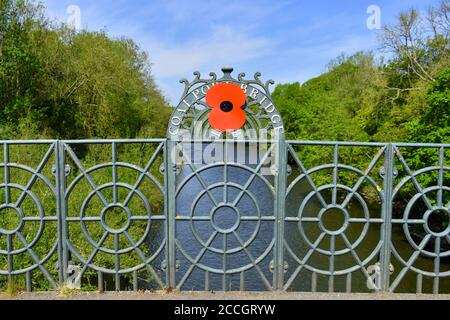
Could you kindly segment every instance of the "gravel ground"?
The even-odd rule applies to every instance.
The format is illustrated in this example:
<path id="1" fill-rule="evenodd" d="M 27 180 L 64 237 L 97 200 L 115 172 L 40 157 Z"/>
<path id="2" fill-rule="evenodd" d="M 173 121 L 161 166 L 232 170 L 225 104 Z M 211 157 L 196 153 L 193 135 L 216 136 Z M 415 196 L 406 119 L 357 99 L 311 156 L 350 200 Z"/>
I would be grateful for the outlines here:
<path id="1" fill-rule="evenodd" d="M 162 291 L 160 292 L 122 292 L 100 293 L 93 292 L 89 293 L 74 293 L 63 295 L 57 292 L 33 293 L 27 293 L 19 294 L 13 297 L 0 294 L 0 300 L 450 300 L 450 295 L 425 295 L 403 294 L 389 294 L 385 293 L 373 294 L 315 293 L 296 293 L 274 292 L 253 293 L 253 292 L 214 293 L 204 292 L 177 292 L 167 293 Z"/>

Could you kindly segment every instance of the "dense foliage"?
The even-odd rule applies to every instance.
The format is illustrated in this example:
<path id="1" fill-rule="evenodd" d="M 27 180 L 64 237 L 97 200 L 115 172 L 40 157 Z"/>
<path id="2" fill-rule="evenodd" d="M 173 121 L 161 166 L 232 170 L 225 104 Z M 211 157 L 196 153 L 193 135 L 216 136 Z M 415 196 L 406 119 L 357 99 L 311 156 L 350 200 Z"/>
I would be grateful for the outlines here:
<path id="1" fill-rule="evenodd" d="M 0 0 L 0 134 L 2 138 L 46 137 L 63 138 L 110 138 L 114 137 L 129 138 L 141 136 L 150 137 L 165 136 L 165 125 L 170 113 L 165 101 L 155 86 L 151 73 L 147 55 L 130 39 L 110 39 L 105 32 L 72 31 L 66 27 L 53 24 L 46 19 L 42 12 L 42 7 L 24 0 Z"/>
<path id="2" fill-rule="evenodd" d="M 27 0 L 0 0 L 0 139 L 32 139 L 55 138 L 59 139 L 164 137 L 171 110 L 153 82 L 148 56 L 133 41 L 124 38 L 112 39 L 104 32 L 75 31 L 50 21 L 43 15 L 43 6 Z M 0 270 L 8 270 L 9 265 L 14 264 L 14 269 L 26 268 L 36 263 L 32 256 L 26 253 L 23 241 L 17 237 L 0 234 L 0 248 L 4 250 L 9 246 L 15 250 L 25 250 L 22 254 L 13 255 L 11 263 L 4 254 L 0 260 Z M 48 146 L 9 146 L 9 163 L 19 163 L 30 168 L 37 168 L 48 150 Z M 144 168 L 158 145 L 117 145 L 117 160 Z M 111 162 L 111 145 L 73 148 L 84 168 L 89 168 L 101 162 Z M 51 252 L 57 235 L 57 225 L 55 221 L 47 220 L 37 245 L 33 246 L 33 253 L 42 259 Z M 55 216 L 56 206 L 54 195 L 39 178 L 29 189 L 40 201 L 47 217 Z M 78 216 L 84 200 L 93 188 L 83 179 L 76 187 L 83 189 L 73 193 L 68 202 L 68 216 Z M 139 189 L 151 201 L 153 214 L 160 214 L 163 209 L 163 196 L 157 187 L 145 179 Z M 86 240 L 78 222 L 68 229 L 74 245 L 86 259 L 94 249 Z M 121 247 L 130 247 L 130 241 L 137 242 L 145 233 L 147 223 L 138 221 L 129 229 L 131 240 L 121 237 L 117 239 Z M 2 209 L 0 227 L 11 231 L 17 227 L 17 213 L 11 209 Z M 10 167 L 9 176 L 11 183 L 25 186 L 32 178 L 32 173 Z M 39 217 L 39 208 L 30 196 L 26 196 L 20 206 L 27 217 Z M 112 168 L 106 167 L 91 174 L 97 186 L 111 182 Z M 40 233 L 39 224 L 26 222 L 21 229 L 28 243 Z M 134 185 L 138 177 L 135 170 L 119 167 L 118 174 L 122 182 Z M 114 255 L 99 253 L 92 262 L 105 268 L 115 268 Z M 130 268 L 143 262 L 135 253 L 121 254 L 121 268 Z M 0 203 L 14 203 L 20 199 L 22 192 L 15 188 L 10 188 L 8 198 L 1 187 Z M 41 272 L 35 272 L 33 276 L 34 288 L 38 290 L 48 289 L 50 285 Z M 95 241 L 99 242 L 104 232 L 99 222 L 86 226 Z M 45 265 L 54 279 L 58 278 L 56 270 L 57 255 L 53 254 Z M 81 174 L 80 170 L 70 157 L 66 154 L 72 169 L 67 182 L 69 186 L 73 179 Z M 130 201 L 129 207 L 136 212 L 147 212 L 135 195 Z M 40 171 L 54 183 L 51 158 Z M 161 155 L 149 171 L 158 179 L 162 179 L 159 169 L 163 159 Z M 84 285 L 97 282 L 97 274 L 91 270 L 84 277 Z M 123 215 L 111 215 L 110 225 L 123 225 Z M 109 234 L 103 241 L 103 247 L 112 248 L 116 239 Z M 117 201 L 124 201 L 130 191 L 119 187 Z M 111 187 L 102 191 L 108 203 L 114 203 Z M 86 215 L 98 216 L 103 204 L 99 204 L 91 213 L 87 207 Z M 19 287 L 23 289 L 26 276 L 16 277 Z M 140 248 L 148 256 L 149 246 L 145 242 Z M 124 276 L 122 286 L 129 285 L 130 279 Z M 6 173 L 2 166 L 0 178 L 4 182 Z M 0 277 L 0 288 L 9 279 Z M 73 263 L 80 264 L 73 256 Z M 2 160 L 4 155 L 0 150 Z"/>
<path id="3" fill-rule="evenodd" d="M 449 89 L 450 59 L 450 22 L 448 18 L 450 11 L 450 2 L 446 0 L 440 6 L 430 9 L 428 16 L 422 17 L 414 10 L 400 14 L 397 25 L 385 27 L 380 36 L 383 51 L 388 50 L 391 58 L 385 62 L 381 59 L 374 58 L 374 53 L 359 52 L 349 57 L 343 55 L 330 63 L 328 72 L 303 84 L 296 83 L 279 85 L 274 92 L 274 98 L 286 121 L 288 137 L 292 139 L 301 139 L 371 141 L 398 141 L 443 143 L 450 141 L 450 93 Z"/>
<path id="4" fill-rule="evenodd" d="M 62 139 L 164 137 L 167 123 L 171 110 L 153 82 L 148 55 L 136 44 L 127 38 L 113 39 L 104 32 L 76 31 L 50 21 L 44 16 L 42 6 L 31 0 L 0 0 L 0 139 L 17 139 L 58 138 Z M 327 72 L 304 83 L 280 84 L 274 91 L 274 99 L 284 118 L 288 138 L 302 140 L 393 141 L 450 143 L 450 5 L 449 0 L 443 0 L 440 5 L 430 9 L 426 17 L 413 10 L 401 14 L 396 25 L 386 27 L 380 35 L 381 49 L 389 53 L 389 60 L 378 59 L 375 53 L 360 52 L 350 56 L 343 55 L 331 62 Z M 128 146 L 118 148 L 119 159 L 143 168 L 156 147 Z M 41 146 L 34 151 L 18 146 L 11 154 L 10 162 L 25 163 L 33 168 L 38 166 L 47 149 Z M 333 162 L 333 150 L 323 148 L 311 153 L 307 147 L 298 151 L 307 167 Z M 110 162 L 111 150 L 91 147 L 84 150 L 75 150 L 87 168 L 100 162 Z M 363 171 L 374 156 L 367 148 L 342 150 L 341 161 L 360 164 Z M 413 169 L 436 164 L 439 156 L 431 150 L 404 154 Z M 143 185 L 143 193 L 151 200 L 153 213 L 160 214 L 163 206 L 163 195 L 151 185 Z M 34 248 L 40 257 L 48 252 L 48 243 L 52 244 L 57 231 L 56 224 L 51 222 L 42 237 L 44 245 Z M 44 209 L 54 216 L 55 206 L 52 195 L 43 185 L 36 185 L 32 191 L 49 206 Z M 82 192 L 74 193 L 69 206 L 69 216 L 76 216 L 85 196 Z M 70 231 L 85 257 L 89 255 L 91 251 L 79 229 Z M 109 167 L 94 176 L 98 184 L 110 182 L 112 173 Z M 11 177 L 15 183 L 25 185 L 31 175 L 16 171 Z M 114 256 L 99 255 L 97 263 L 114 269 Z M 32 201 L 26 200 L 22 206 L 23 211 L 35 216 L 39 214 Z M 125 267 L 131 267 L 140 263 L 140 257 L 130 256 L 121 260 Z M 23 256 L 14 260 L 16 267 L 34 264 L 30 257 Z M 36 273 L 35 285 L 41 289 L 49 286 L 41 273 Z M 136 242 L 145 229 L 143 224 L 130 233 Z M 121 179 L 136 181 L 136 172 L 122 172 Z M 101 227 L 90 227 L 98 242 L 102 234 Z M 14 227 L 14 212 L 10 219 L 3 219 L 3 225 Z M 81 173 L 72 162 L 72 170 L 69 181 Z M 96 274 L 90 271 L 87 278 L 89 283 L 96 284 Z M 158 176 L 162 159 L 150 170 Z M 52 176 L 51 164 L 42 169 L 46 176 Z M 38 230 L 33 226 L 23 231 L 32 236 Z M 7 238 L 0 236 L 0 248 L 7 246 Z M 8 260 L 0 260 L 0 270 L 8 267 Z M 114 238 L 105 239 L 105 246 L 114 246 Z M 426 177 L 418 180 L 426 185 L 434 183 Z M 15 248 L 23 246 L 16 238 L 12 244 Z M 128 239 L 119 239 L 120 244 L 128 246 Z M 90 186 L 84 182 L 84 188 L 83 192 L 90 192 Z M 0 204 L 5 202 L 4 192 L 0 192 Z M 4 180 L 5 173 L 0 169 L 0 181 Z M 97 208 L 93 208 L 92 216 L 98 215 Z M 48 264 L 56 263 L 55 256 Z M 354 179 L 344 175 L 340 179 Z M 12 192 L 12 198 L 21 196 Z M 124 198 L 129 193 L 122 190 Z"/>
<path id="5" fill-rule="evenodd" d="M 284 118 L 288 139 L 309 140 L 394 142 L 450 143 L 450 1 L 443 0 L 436 6 L 431 8 L 424 15 L 413 9 L 400 14 L 396 24 L 384 27 L 383 31 L 379 34 L 380 52 L 359 52 L 351 56 L 342 55 L 329 64 L 329 71 L 304 83 L 280 84 L 274 91 L 274 99 Z M 439 164 L 439 149 L 405 149 L 401 151 L 412 171 Z M 313 167 L 320 163 L 331 163 L 333 159 L 333 150 L 312 150 L 303 147 L 299 152 L 306 167 Z M 355 149 L 347 152 L 343 151 L 340 158 L 341 163 L 359 164 L 364 171 L 375 154 Z M 424 187 L 436 184 L 437 176 L 430 174 L 417 177 Z M 402 165 L 398 163 L 399 177 L 403 177 L 405 173 Z M 375 58 L 387 52 L 389 59 Z M 444 179 L 448 185 L 450 176 L 445 175 Z M 411 192 L 416 187 L 410 186 Z"/>

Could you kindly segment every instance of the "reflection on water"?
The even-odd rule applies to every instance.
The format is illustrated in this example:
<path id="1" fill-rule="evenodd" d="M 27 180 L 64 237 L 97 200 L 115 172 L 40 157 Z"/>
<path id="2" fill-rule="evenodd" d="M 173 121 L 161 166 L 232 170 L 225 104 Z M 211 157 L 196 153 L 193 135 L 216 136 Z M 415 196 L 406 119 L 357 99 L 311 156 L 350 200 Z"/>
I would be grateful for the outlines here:
<path id="1" fill-rule="evenodd" d="M 177 283 L 185 282 L 183 288 L 187 290 L 239 290 L 243 284 L 245 290 L 266 290 L 272 285 L 272 275 L 270 271 L 270 264 L 273 255 L 274 241 L 274 204 L 270 181 L 265 181 L 258 177 L 253 177 L 252 172 L 240 167 L 230 166 L 226 169 L 227 184 L 223 184 L 225 168 L 220 166 L 211 168 L 200 173 L 198 177 L 192 177 L 177 197 L 177 217 L 189 217 L 189 220 L 178 220 L 176 234 L 178 242 L 177 258 L 180 262 L 180 268 L 177 277 Z M 191 168 L 184 168 L 180 174 L 179 180 L 182 181 L 192 173 Z M 220 274 L 224 269 L 228 270 L 226 277 Z M 205 191 L 203 184 L 208 186 Z M 193 267 L 194 262 L 197 267 Z M 254 268 L 255 263 L 258 267 Z"/>
<path id="2" fill-rule="evenodd" d="M 271 268 L 275 247 L 275 230 L 273 177 L 267 176 L 263 179 L 241 166 L 211 167 L 194 175 L 192 168 L 185 164 L 177 178 L 177 185 L 184 183 L 176 199 L 177 214 L 176 231 L 177 250 L 176 255 L 179 267 L 177 271 L 177 284 L 183 283 L 182 290 L 239 290 L 258 291 L 270 289 L 274 280 Z M 362 197 L 355 196 L 342 212 L 335 209 L 325 210 L 322 201 L 315 195 L 307 181 L 295 185 L 286 199 L 285 247 L 284 254 L 286 264 L 285 283 L 289 284 L 289 291 L 311 291 L 313 286 L 318 291 L 346 291 L 350 286 L 352 292 L 372 292 L 367 287 L 367 278 L 360 266 L 367 268 L 380 260 L 382 224 L 380 204 L 368 206 Z M 406 262 L 414 253 L 403 232 L 402 226 L 394 224 L 392 235 L 395 250 Z M 408 271 L 396 290 L 402 292 L 416 292 L 417 274 Z M 433 259 L 420 256 L 413 267 L 432 272 L 435 266 Z M 391 282 L 401 273 L 403 267 L 393 255 L 391 261 L 395 270 L 392 275 Z M 424 276 L 423 291 L 431 291 L 433 278 Z M 326 204 L 332 203 L 331 190 L 323 190 L 321 194 Z M 446 279 L 441 279 L 440 292 L 449 292 L 450 285 Z M 346 197 L 346 190 L 337 191 L 339 202 Z M 352 219 L 346 226 L 345 215 Z M 322 224 L 314 217 L 323 216 Z M 334 277 L 329 276 L 330 270 L 334 270 Z M 448 261 L 442 260 L 442 264 L 448 265 Z M 370 224 L 363 220 L 371 218 Z M 300 268 L 300 262 L 306 266 Z M 305 206 L 300 210 L 302 202 Z"/>

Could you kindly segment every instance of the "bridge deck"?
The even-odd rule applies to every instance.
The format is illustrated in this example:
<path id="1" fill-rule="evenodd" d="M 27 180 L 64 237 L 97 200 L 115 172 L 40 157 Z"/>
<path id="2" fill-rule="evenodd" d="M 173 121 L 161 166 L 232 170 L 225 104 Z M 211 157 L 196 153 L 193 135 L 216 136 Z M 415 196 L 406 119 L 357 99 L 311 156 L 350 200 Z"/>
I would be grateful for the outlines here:
<path id="1" fill-rule="evenodd" d="M 110 292 L 106 293 L 88 292 L 68 294 L 63 294 L 56 292 L 34 293 L 25 293 L 16 295 L 12 297 L 4 294 L 0 294 L 0 300 L 10 299 L 21 300 L 120 300 L 450 300 L 450 294 L 443 295 L 413 294 L 392 294 L 388 293 L 368 294 L 327 293 L 291 293 L 272 291 L 274 292 L 261 292 L 257 293 L 253 292 L 214 293 L 206 292 L 174 292 L 170 293 L 160 292 Z"/>

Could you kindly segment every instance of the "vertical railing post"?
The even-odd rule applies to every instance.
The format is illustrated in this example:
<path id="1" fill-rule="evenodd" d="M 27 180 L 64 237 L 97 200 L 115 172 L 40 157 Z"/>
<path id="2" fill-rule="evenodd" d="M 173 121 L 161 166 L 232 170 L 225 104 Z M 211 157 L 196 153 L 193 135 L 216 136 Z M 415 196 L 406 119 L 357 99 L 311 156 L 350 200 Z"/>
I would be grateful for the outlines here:
<path id="1" fill-rule="evenodd" d="M 285 208 L 285 195 L 286 189 L 287 167 L 287 150 L 285 138 L 280 137 L 276 143 L 278 144 L 277 148 L 276 161 L 275 192 L 276 227 L 275 252 L 274 284 L 273 287 L 277 290 L 283 290 L 284 282 L 285 263 L 284 260 L 284 230 Z"/>
<path id="2" fill-rule="evenodd" d="M 165 193 L 166 210 L 167 228 L 167 257 L 166 261 L 167 275 L 167 284 L 169 288 L 176 288 L 176 252 L 175 241 L 176 231 L 175 227 L 176 221 L 176 174 L 177 168 L 176 159 L 174 158 L 176 145 L 176 142 L 169 139 L 166 140 L 165 153 L 165 163 L 166 165 L 165 170 L 166 174 Z"/>
<path id="3" fill-rule="evenodd" d="M 388 144 L 386 147 L 384 165 L 383 189 L 383 193 L 382 216 L 384 221 L 381 233 L 383 243 L 380 260 L 381 274 L 381 286 L 379 289 L 384 292 L 388 292 L 390 284 L 390 260 L 391 252 L 390 248 L 391 244 L 392 222 L 391 224 L 392 216 L 392 201 L 394 178 L 394 148 L 392 144 Z"/>
<path id="4" fill-rule="evenodd" d="M 10 160 L 9 153 L 10 148 L 8 143 L 4 142 L 3 145 L 3 156 L 4 174 L 5 204 L 8 206 L 11 200 L 10 197 L 10 171 L 9 164 Z M 7 241 L 6 245 L 8 254 L 7 253 L 8 259 L 8 282 L 12 282 L 13 278 L 12 274 L 14 269 L 13 265 L 14 261 L 13 256 L 11 253 L 13 246 L 13 240 L 11 236 L 7 236 Z"/>
<path id="5" fill-rule="evenodd" d="M 66 212 L 67 208 L 65 196 L 66 182 L 66 176 L 64 144 L 63 142 L 59 140 L 55 142 L 56 146 L 55 158 L 56 162 L 55 172 L 56 182 L 56 207 L 58 223 L 58 273 L 60 286 L 66 283 L 68 258 L 66 242 L 67 237 L 66 220 Z"/>

